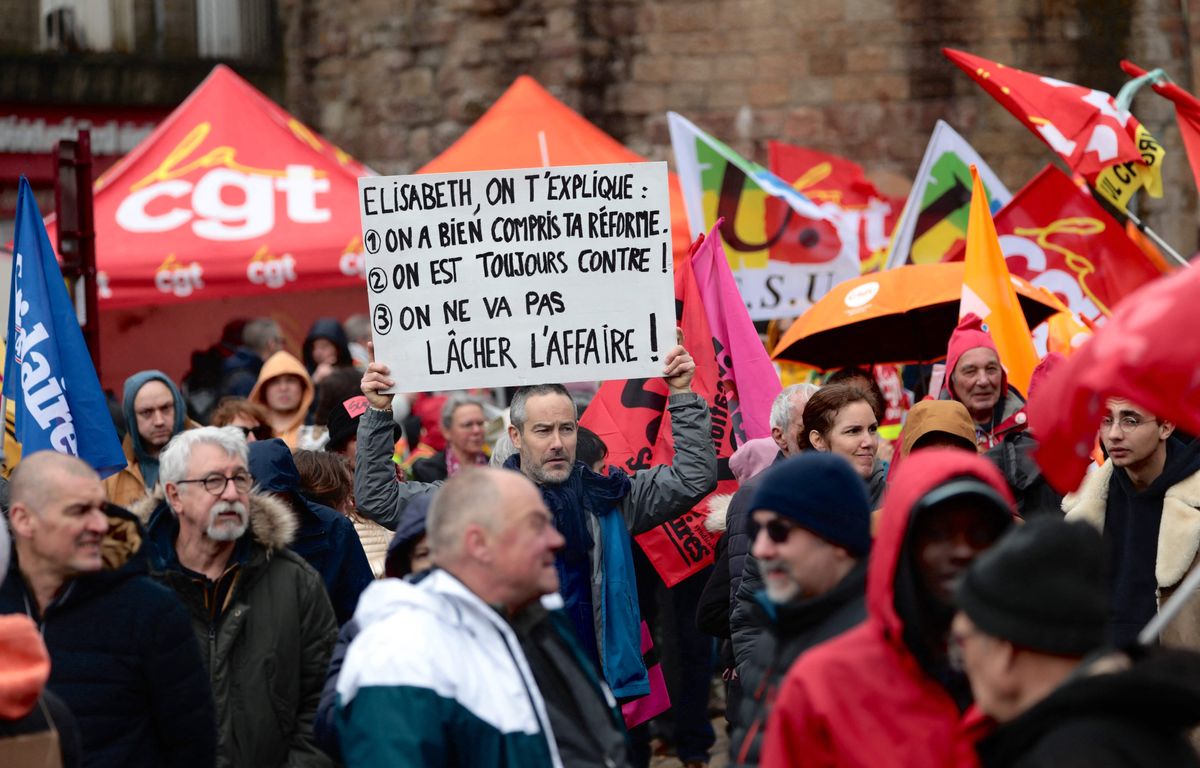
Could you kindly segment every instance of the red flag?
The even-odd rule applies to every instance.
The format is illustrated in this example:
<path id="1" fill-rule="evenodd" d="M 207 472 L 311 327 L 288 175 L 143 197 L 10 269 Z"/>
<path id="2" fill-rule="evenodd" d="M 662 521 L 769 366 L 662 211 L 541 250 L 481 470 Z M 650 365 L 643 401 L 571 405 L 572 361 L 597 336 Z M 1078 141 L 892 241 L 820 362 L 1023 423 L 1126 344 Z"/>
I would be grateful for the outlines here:
<path id="1" fill-rule="evenodd" d="M 1108 397 L 1128 399 L 1161 419 L 1170 420 L 1191 434 L 1200 433 L 1200 390 L 1195 362 L 1200 359 L 1200 335 L 1192 330 L 1200 326 L 1200 268 L 1180 269 L 1151 283 L 1132 294 L 1096 334 L 1064 362 L 1055 367 L 1028 406 L 1030 422 L 1037 424 L 1040 444 L 1036 457 L 1048 481 L 1061 492 L 1075 490 L 1084 475 Z"/>
<path id="2" fill-rule="evenodd" d="M 1153 89 L 1160 95 L 1170 100 L 1175 104 L 1177 121 L 1198 189 L 1200 189 L 1200 100 L 1174 83 L 1164 82 L 1152 84 Z M 1121 67 L 1128 74 L 1135 77 L 1145 75 L 1146 71 L 1129 61 L 1121 60 Z"/>
<path id="3" fill-rule="evenodd" d="M 605 381 L 579 422 L 597 434 L 608 447 L 610 460 L 629 473 L 660 464 L 671 464 L 674 455 L 669 413 L 667 409 L 668 387 L 661 378 Z M 736 434 L 728 427 L 733 423 L 725 397 L 718 397 L 720 379 L 713 340 L 689 257 L 677 263 L 675 269 L 675 292 L 679 324 L 687 347 L 697 366 L 691 388 L 708 402 L 715 424 L 727 425 L 722 434 L 713 436 L 719 464 L 719 481 L 716 493 L 733 494 L 737 486 L 727 461 L 739 443 Z M 671 521 L 635 537 L 667 585 L 672 586 L 712 563 L 717 535 L 705 529 L 703 523 L 708 513 L 707 502 Z"/>
<path id="4" fill-rule="evenodd" d="M 1054 293 L 1075 313 L 1094 322 L 1110 315 L 1113 307 L 1127 295 L 1161 274 L 1118 224 L 1093 198 L 1052 165 L 1048 165 L 995 216 L 995 225 L 1010 273 L 1023 278 Z M 962 260 L 964 251 L 960 246 L 947 260 Z"/>
<path id="5" fill-rule="evenodd" d="M 889 238 L 905 201 L 884 196 L 866 176 L 861 166 L 845 158 L 782 142 L 772 141 L 768 144 L 769 170 L 819 205 L 831 216 L 843 244 L 852 243 L 857 248 L 864 270 L 870 270 L 875 255 L 881 259 L 888 246 Z"/>
<path id="6" fill-rule="evenodd" d="M 943 53 L 978 83 L 994 98 L 1062 157 L 1071 169 L 1085 177 L 1092 186 L 1119 209 L 1124 210 L 1136 190 L 1144 185 L 1154 198 L 1162 195 L 1161 170 L 1163 148 L 1128 111 L 1117 108 L 1114 98 L 1105 92 L 1022 71 L 967 53 L 946 48 Z"/>

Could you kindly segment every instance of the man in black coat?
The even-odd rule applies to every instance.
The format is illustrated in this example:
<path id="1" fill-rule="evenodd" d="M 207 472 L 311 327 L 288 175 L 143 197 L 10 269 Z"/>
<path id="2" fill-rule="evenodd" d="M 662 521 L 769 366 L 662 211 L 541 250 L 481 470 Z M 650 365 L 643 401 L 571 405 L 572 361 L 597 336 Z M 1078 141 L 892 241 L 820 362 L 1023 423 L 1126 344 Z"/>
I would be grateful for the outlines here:
<path id="1" fill-rule="evenodd" d="M 969 678 L 977 707 L 1001 725 L 976 746 L 983 768 L 1026 768 L 1200 766 L 1200 760 L 1188 741 L 1187 731 L 1200 721 L 1200 654 L 1187 651 L 1149 651 L 1136 647 L 1124 652 L 1103 650 L 1108 612 L 1103 542 L 1099 533 L 1087 525 L 1043 516 L 1015 528 L 993 548 L 977 558 L 956 590 L 960 611 L 952 624 L 951 649 Z"/>
<path id="2" fill-rule="evenodd" d="M 45 450 L 24 457 L 12 475 L 10 516 L 15 555 L 0 593 L 0 613 L 24 613 L 38 623 L 51 659 L 49 690 L 63 700 L 77 719 L 87 768 L 186 766 L 211 768 L 217 759 L 214 706 L 208 678 L 186 611 L 172 592 L 149 578 L 143 531 L 131 514 L 106 502 L 100 478 L 82 460 Z"/>
<path id="3" fill-rule="evenodd" d="M 753 537 L 752 553 L 761 567 L 765 588 L 758 593 L 750 615 L 764 627 L 748 660 L 741 666 L 742 698 L 730 742 L 733 761 L 740 766 L 757 766 L 763 736 L 779 684 L 794 661 L 806 650 L 859 624 L 865 617 L 866 562 L 871 542 L 870 525 L 871 509 L 865 484 L 846 460 L 835 454 L 810 452 L 789 458 L 764 472 L 749 506 Z"/>

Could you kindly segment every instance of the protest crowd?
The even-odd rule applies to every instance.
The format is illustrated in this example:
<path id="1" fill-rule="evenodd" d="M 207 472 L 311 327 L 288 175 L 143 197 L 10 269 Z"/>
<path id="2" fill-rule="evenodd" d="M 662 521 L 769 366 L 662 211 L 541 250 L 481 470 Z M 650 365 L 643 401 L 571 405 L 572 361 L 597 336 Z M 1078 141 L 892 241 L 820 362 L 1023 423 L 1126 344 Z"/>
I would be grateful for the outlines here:
<path id="1" fill-rule="evenodd" d="M 839 336 L 821 351 L 820 332 L 811 327 L 828 303 L 870 312 L 890 270 L 854 275 L 790 324 L 757 322 L 731 271 L 721 221 L 709 222 L 684 256 L 668 259 L 666 169 L 550 176 L 548 201 L 654 220 L 655 226 L 595 238 L 662 238 L 579 271 L 572 244 L 561 274 L 483 274 L 523 285 L 509 324 L 537 320 L 506 338 L 500 301 L 470 304 L 482 326 L 438 336 L 420 318 L 418 280 L 453 294 L 471 264 L 428 242 L 420 271 L 386 270 L 370 313 L 317 319 L 297 346 L 274 316 L 240 318 L 180 378 L 147 366 L 105 399 L 76 328 L 53 327 L 60 358 L 37 353 L 63 291 L 39 215 L 18 222 L 17 335 L 11 329 L 3 393 L 10 410 L 0 507 L 0 765 L 127 767 L 476 766 L 598 768 L 745 766 L 968 768 L 1200 766 L 1200 418 L 1195 395 L 1196 328 L 1198 279 L 1186 263 L 1130 286 L 1100 323 L 1009 275 L 980 171 L 971 165 L 970 224 L 943 320 L 871 326 L 867 352 Z M 479 177 L 466 173 L 424 191 L 390 180 L 363 197 L 366 232 L 375 216 L 424 217 L 479 202 Z M 62 398 L 96 390 L 69 414 L 70 440 L 42 424 L 44 367 L 56 367 Z M 430 350 L 489 340 L 503 354 L 458 358 L 456 371 Z M 582 305 L 612 325 L 554 326 L 549 319 Z M 518 385 L 421 387 L 412 382 L 483 382 L 524 365 Z M 1072 326 L 1036 346 L 1031 329 L 1052 315 Z M 640 188 L 656 199 L 653 217 L 621 208 Z M 467 323 L 467 304 L 438 303 L 432 316 Z M 45 308 L 31 287 L 38 262 L 45 266 Z M 572 289 L 595 290 L 594 307 Z"/>

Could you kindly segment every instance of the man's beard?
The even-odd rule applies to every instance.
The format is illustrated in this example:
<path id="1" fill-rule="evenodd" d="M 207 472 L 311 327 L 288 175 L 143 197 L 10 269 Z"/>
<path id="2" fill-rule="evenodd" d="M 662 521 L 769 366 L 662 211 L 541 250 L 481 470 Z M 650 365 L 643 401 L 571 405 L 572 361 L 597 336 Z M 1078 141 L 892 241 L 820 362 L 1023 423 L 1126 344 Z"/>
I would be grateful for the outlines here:
<path id="1" fill-rule="evenodd" d="M 774 603 L 778 605 L 786 604 L 801 594 L 800 585 L 790 577 L 786 563 L 780 560 L 772 561 L 763 560 L 759 563 L 764 586 L 768 598 Z M 785 581 L 776 581 L 768 578 L 769 574 L 777 571 L 789 576 Z"/>
<path id="2" fill-rule="evenodd" d="M 246 506 L 240 502 L 217 501 L 210 511 L 210 520 L 206 532 L 207 537 L 216 541 L 234 541 L 240 538 L 245 532 L 248 526 L 248 514 Z M 239 521 L 236 525 L 228 522 L 218 522 L 218 516 L 227 512 L 234 512 L 238 515 Z"/>

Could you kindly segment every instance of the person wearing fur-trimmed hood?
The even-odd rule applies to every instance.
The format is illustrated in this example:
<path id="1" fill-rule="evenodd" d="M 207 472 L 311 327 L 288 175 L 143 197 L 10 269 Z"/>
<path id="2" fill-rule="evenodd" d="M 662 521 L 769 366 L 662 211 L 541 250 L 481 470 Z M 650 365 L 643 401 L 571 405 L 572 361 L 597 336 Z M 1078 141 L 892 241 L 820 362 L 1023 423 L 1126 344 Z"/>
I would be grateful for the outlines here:
<path id="1" fill-rule="evenodd" d="M 278 500 L 252 493 L 244 435 L 235 427 L 205 427 L 177 435 L 162 453 L 160 473 L 164 497 L 147 500 L 135 510 L 145 520 L 157 578 L 176 592 L 189 612 L 211 680 L 218 721 L 218 766 L 277 766 L 326 768 L 333 763 L 313 742 L 313 720 L 337 630 L 333 610 L 319 574 L 288 547 L 298 530 L 295 516 Z"/>

